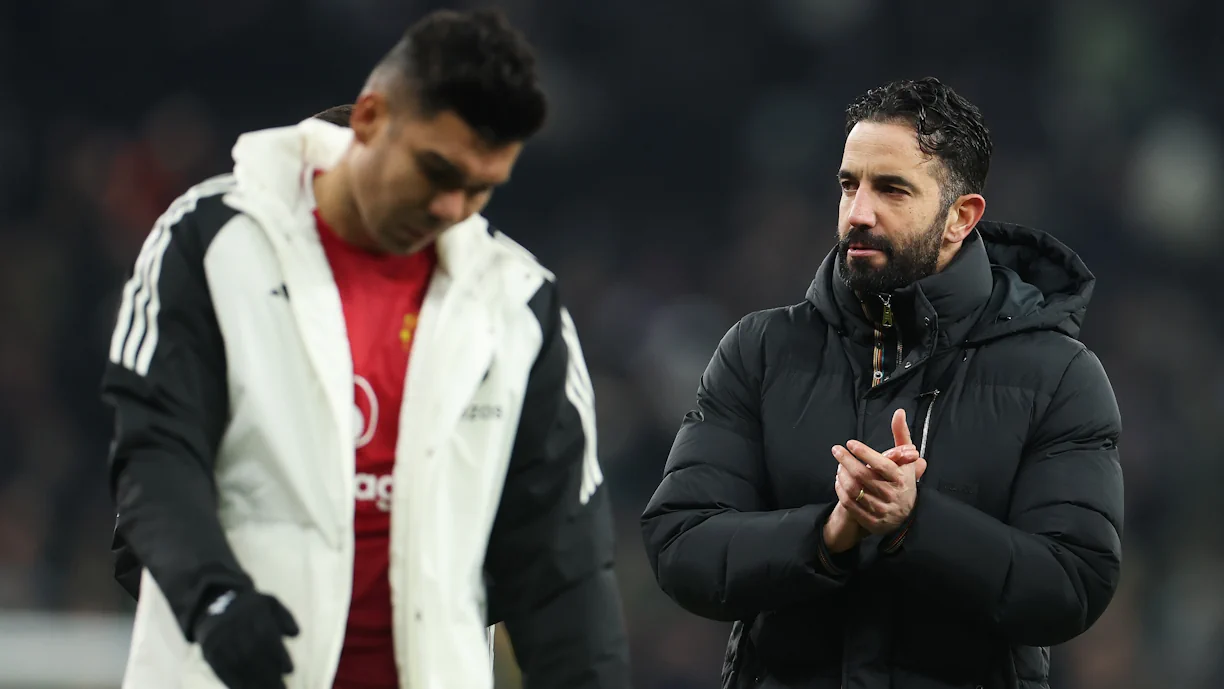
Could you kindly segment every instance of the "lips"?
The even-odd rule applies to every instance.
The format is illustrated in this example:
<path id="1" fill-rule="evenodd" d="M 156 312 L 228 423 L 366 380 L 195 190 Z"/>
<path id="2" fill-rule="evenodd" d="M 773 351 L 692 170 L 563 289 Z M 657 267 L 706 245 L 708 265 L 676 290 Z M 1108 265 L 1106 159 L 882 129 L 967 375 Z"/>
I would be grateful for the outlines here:
<path id="1" fill-rule="evenodd" d="M 858 241 L 847 244 L 847 252 L 852 255 L 865 255 L 879 253 L 883 253 L 884 249 L 877 246 L 873 243 L 867 242 Z"/>
<path id="2" fill-rule="evenodd" d="M 868 257 L 882 254 L 883 252 L 877 249 L 867 248 L 862 248 L 850 247 L 847 252 L 848 257 Z"/>

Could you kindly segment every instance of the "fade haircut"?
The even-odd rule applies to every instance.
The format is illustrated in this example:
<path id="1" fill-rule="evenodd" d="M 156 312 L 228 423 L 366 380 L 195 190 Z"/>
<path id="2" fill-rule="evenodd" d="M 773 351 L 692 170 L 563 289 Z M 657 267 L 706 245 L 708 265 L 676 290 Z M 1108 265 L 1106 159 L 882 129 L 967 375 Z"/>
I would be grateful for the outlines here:
<path id="1" fill-rule="evenodd" d="M 543 126 L 547 113 L 547 102 L 538 80 L 534 52 L 522 34 L 515 30 L 499 10 L 485 9 L 466 12 L 440 10 L 427 15 L 411 27 L 374 70 L 370 80 L 393 79 L 390 96 L 403 95 L 418 115 L 429 117 L 451 110 L 474 129 L 490 145 L 499 145 L 524 141 L 532 136 Z"/>
<path id="2" fill-rule="evenodd" d="M 981 194 L 985 187 L 993 147 L 988 129 L 978 108 L 934 77 L 924 79 L 895 81 L 868 91 L 853 102 L 846 110 L 846 135 L 861 121 L 880 123 L 906 123 L 915 130 L 920 150 L 925 154 L 939 158 L 943 171 L 939 178 L 942 199 L 946 208 L 964 194 Z"/>
<path id="3" fill-rule="evenodd" d="M 342 127 L 349 127 L 351 115 L 354 107 L 351 103 L 343 105 L 336 106 L 323 111 L 312 116 L 312 119 L 318 119 Z"/>

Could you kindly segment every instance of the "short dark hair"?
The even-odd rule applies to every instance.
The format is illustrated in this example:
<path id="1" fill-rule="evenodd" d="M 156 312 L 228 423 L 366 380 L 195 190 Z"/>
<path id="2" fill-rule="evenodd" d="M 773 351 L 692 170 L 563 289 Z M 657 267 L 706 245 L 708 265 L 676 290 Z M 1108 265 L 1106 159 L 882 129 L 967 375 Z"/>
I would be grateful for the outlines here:
<path id="1" fill-rule="evenodd" d="M 884 123 L 903 121 L 914 127 L 920 149 L 928 155 L 936 156 L 943 162 L 945 174 L 941 182 L 941 193 L 947 206 L 963 194 L 982 194 L 988 175 L 993 146 L 981 113 L 977 107 L 933 76 L 917 80 L 895 81 L 868 91 L 853 102 L 846 110 L 846 134 L 860 121 Z"/>
<path id="2" fill-rule="evenodd" d="M 466 12 L 440 10 L 427 15 L 409 28 L 402 39 L 380 63 L 378 69 L 395 68 L 405 79 L 412 106 L 426 117 L 451 110 L 472 127 L 488 142 L 494 145 L 527 140 L 543 126 L 547 113 L 547 102 L 538 80 L 533 50 L 522 34 L 515 30 L 499 10 L 485 9 Z"/>
<path id="3" fill-rule="evenodd" d="M 350 120 L 354 105 L 350 104 L 335 106 L 312 116 L 312 119 L 318 119 L 336 125 L 344 127 L 350 126 Z"/>

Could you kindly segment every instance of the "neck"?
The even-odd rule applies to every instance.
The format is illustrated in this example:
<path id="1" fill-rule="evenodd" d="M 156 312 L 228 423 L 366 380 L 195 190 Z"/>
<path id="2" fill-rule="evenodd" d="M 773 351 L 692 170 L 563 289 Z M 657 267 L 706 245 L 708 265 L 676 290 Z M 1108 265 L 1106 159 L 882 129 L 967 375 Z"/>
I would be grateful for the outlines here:
<path id="1" fill-rule="evenodd" d="M 956 256 L 963 246 L 963 241 L 953 243 L 945 242 L 941 247 L 935 272 L 942 272 L 951 262 Z"/>
<path id="2" fill-rule="evenodd" d="M 313 186 L 317 209 L 320 216 L 336 235 L 346 242 L 362 248 L 371 249 L 375 248 L 363 223 L 351 193 L 351 172 L 346 155 L 334 168 L 314 177 Z"/>

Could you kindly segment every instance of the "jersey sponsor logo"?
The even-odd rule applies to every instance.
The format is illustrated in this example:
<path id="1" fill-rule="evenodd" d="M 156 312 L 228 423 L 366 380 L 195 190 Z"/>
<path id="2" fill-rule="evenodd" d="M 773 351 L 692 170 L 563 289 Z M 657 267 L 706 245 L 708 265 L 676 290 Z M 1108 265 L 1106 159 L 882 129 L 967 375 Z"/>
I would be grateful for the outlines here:
<path id="1" fill-rule="evenodd" d="M 394 481 L 392 474 L 378 475 L 360 472 L 356 474 L 355 490 L 356 500 L 360 502 L 373 502 L 381 512 L 390 512 Z"/>
<path id="2" fill-rule="evenodd" d="M 367 379 L 360 375 L 355 375 L 354 380 L 355 387 L 354 422 L 356 449 L 364 448 L 373 439 L 378 427 L 380 408 L 378 399 L 372 386 Z"/>

